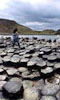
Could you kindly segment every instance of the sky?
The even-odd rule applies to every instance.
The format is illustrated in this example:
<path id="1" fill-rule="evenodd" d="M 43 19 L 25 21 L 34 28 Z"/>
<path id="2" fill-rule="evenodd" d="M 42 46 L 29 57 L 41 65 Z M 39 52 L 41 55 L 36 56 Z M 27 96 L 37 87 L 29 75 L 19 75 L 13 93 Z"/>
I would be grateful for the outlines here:
<path id="1" fill-rule="evenodd" d="M 58 30 L 60 27 L 60 0 L 0 0 L 0 18 L 8 19 L 13 20 L 14 20 L 18 23 L 28 27 L 34 30 L 38 30 L 38 31 L 47 29 L 51 29 Z"/>

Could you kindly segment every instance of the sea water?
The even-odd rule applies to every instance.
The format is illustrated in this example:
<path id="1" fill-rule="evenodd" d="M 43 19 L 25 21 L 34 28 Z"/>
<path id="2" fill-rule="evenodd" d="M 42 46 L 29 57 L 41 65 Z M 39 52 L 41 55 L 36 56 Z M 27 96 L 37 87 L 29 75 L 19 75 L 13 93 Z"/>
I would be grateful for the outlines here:
<path id="1" fill-rule="evenodd" d="M 26 38 L 28 37 L 29 38 L 37 37 L 39 39 L 44 39 L 48 40 L 49 39 L 53 40 L 56 39 L 56 35 L 19 35 L 20 38 L 23 38 L 21 37 Z M 12 38 L 12 35 L 0 35 L 0 39 L 2 36 L 3 38 L 10 37 Z"/>

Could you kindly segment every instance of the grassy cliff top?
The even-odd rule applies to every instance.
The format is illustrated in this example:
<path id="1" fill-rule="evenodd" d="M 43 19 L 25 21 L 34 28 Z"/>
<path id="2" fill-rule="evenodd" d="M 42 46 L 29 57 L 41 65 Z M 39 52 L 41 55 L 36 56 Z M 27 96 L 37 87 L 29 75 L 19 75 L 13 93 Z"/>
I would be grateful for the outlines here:
<path id="1" fill-rule="evenodd" d="M 18 30 L 20 35 L 21 33 L 22 35 L 25 34 L 37 34 L 35 35 L 39 34 L 43 34 L 41 35 L 46 34 L 55 34 L 56 32 L 55 31 L 50 29 L 50 30 L 36 31 L 33 30 L 25 26 L 21 25 L 14 21 L 5 19 L 0 19 L 0 34 L 12 34 L 13 31 L 16 27 Z"/>

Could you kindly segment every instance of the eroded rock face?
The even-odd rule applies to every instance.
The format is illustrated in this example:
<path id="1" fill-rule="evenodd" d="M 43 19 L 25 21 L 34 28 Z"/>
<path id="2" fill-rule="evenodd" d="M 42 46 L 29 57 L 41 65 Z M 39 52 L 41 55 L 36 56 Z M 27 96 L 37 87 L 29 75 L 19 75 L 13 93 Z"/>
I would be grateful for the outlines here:
<path id="1" fill-rule="evenodd" d="M 39 100 L 41 98 L 40 95 L 39 91 L 35 88 L 28 88 L 24 90 L 24 99 L 27 100 Z"/>
<path id="2" fill-rule="evenodd" d="M 21 97 L 21 95 L 23 91 L 23 87 L 21 83 L 17 81 L 10 81 L 8 82 L 3 86 L 3 90 L 5 94 L 6 96 L 6 94 L 11 97 L 15 97 L 16 95 L 16 98 L 19 94 Z"/>

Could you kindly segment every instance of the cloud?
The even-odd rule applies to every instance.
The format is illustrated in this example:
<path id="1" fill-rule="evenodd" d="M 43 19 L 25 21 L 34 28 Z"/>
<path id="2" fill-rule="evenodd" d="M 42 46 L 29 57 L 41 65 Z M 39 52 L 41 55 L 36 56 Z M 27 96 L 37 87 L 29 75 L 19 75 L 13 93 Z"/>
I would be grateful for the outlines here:
<path id="1" fill-rule="evenodd" d="M 0 18 L 5 18 L 14 20 L 21 24 L 29 27 L 33 29 L 34 30 L 40 30 L 49 29 L 47 28 L 51 29 L 51 28 L 56 30 L 60 28 L 60 0 L 58 0 L 58 3 L 57 0 L 1 0 L 0 7 Z"/>
<path id="2" fill-rule="evenodd" d="M 6 8 L 7 8 L 7 3 L 11 1 L 9 0 L 0 0 L 0 10 L 2 10 Z"/>

